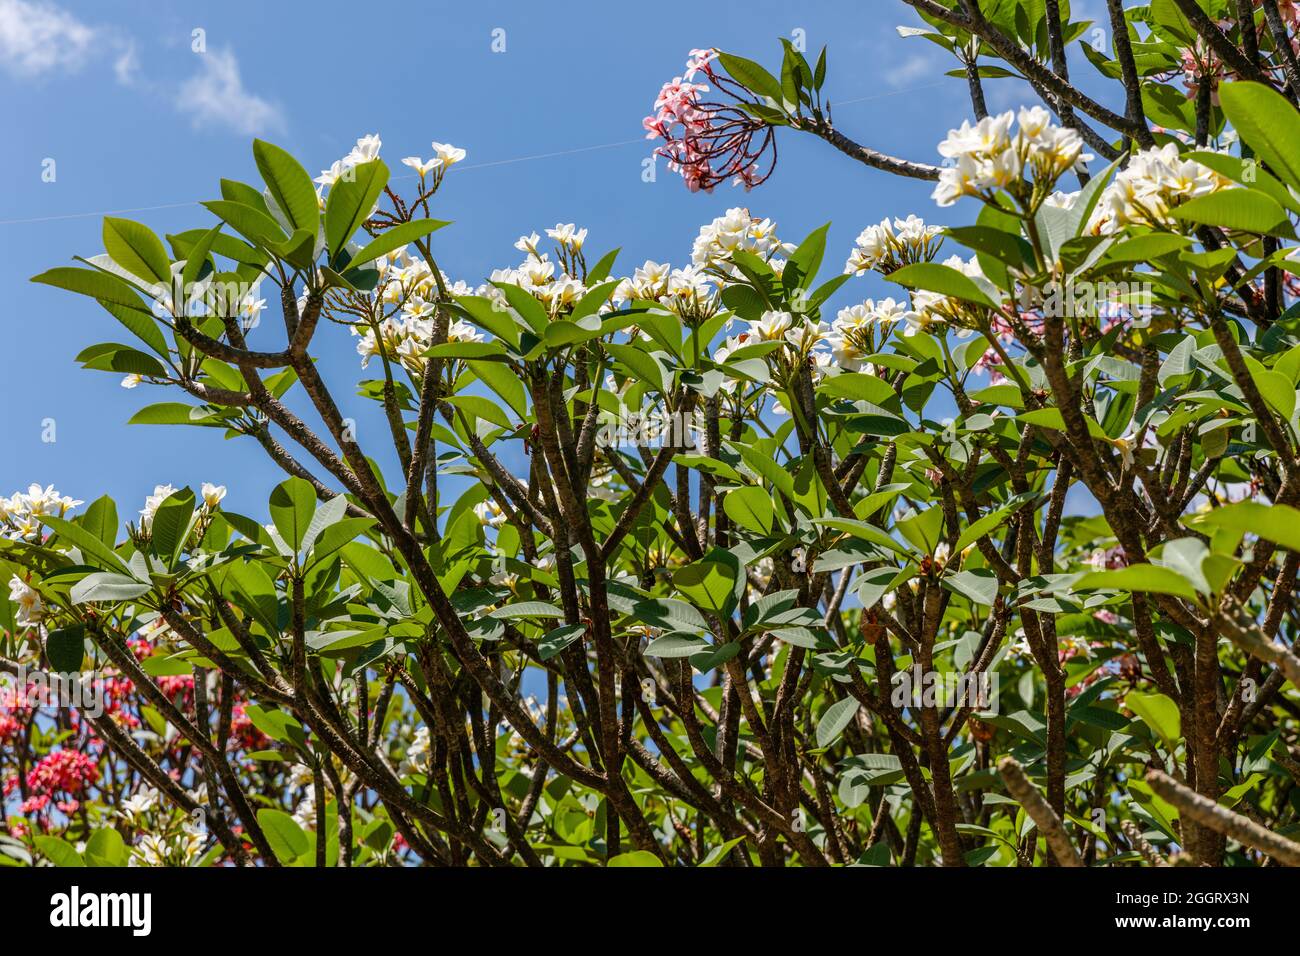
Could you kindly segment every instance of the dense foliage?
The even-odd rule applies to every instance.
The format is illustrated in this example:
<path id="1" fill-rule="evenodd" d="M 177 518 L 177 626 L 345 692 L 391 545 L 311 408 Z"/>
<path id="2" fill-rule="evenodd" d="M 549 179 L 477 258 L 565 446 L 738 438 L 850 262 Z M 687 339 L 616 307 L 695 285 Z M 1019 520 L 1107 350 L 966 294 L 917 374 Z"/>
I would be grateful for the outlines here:
<path id="1" fill-rule="evenodd" d="M 438 269 L 437 193 L 464 152 L 442 143 L 399 191 L 372 136 L 315 180 L 289 153 L 259 140 L 252 151 L 263 185 L 222 180 L 213 225 L 165 237 L 127 219 L 104 220 L 105 253 L 34 278 L 95 299 L 132 337 L 86 348 L 81 362 L 166 397 L 139 410 L 139 424 L 202 427 L 256 441 L 288 475 L 256 518 L 228 510 L 223 487 L 159 488 L 123 533 L 114 501 L 74 502 L 40 486 L 0 502 L 0 566 L 12 584 L 2 613 L 0 755 L 8 816 L 0 861 L 109 864 L 782 865 L 1300 863 L 1295 582 L 1300 559 L 1300 325 L 1293 221 L 1300 212 L 1300 87 L 1293 3 L 1165 0 L 1126 10 L 1111 0 L 1107 25 L 1072 21 L 1066 0 L 910 2 L 927 26 L 906 30 L 954 54 L 976 116 L 939 144 L 940 165 L 891 158 L 852 141 L 832 124 L 824 51 L 813 65 L 789 42 L 778 74 L 739 56 L 702 49 L 662 92 L 645 127 L 692 189 L 759 184 L 774 172 L 776 136 L 809 132 L 870 167 L 936 182 L 934 198 L 971 224 L 939 229 L 900 209 L 826 269 L 826 227 L 792 243 L 769 221 L 737 207 L 702 228 L 683 267 L 587 254 L 587 231 L 567 224 L 519 239 L 520 262 L 474 288 Z M 359 436 L 315 360 L 351 336 L 388 429 Z M 988 116 L 983 86 L 1007 76 L 1026 78 L 1046 104 Z M 1070 84 L 1067 50 L 1114 83 L 1126 106 L 1118 114 Z M 895 285 L 893 296 L 844 302 L 871 272 Z"/>

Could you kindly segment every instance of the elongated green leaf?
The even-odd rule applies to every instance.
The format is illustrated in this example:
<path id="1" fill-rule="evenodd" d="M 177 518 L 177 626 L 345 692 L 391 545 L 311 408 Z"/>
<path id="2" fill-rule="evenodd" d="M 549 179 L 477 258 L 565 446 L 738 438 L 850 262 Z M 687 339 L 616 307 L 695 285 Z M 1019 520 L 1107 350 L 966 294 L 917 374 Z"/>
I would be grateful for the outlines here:
<path id="1" fill-rule="evenodd" d="M 32 277 L 31 281 L 56 287 L 86 295 L 96 299 L 117 304 L 150 315 L 150 310 L 131 287 L 123 280 L 98 270 L 69 267 L 58 267 Z"/>
<path id="2" fill-rule="evenodd" d="M 1241 137 L 1280 179 L 1294 189 L 1300 190 L 1300 151 L 1296 148 L 1300 140 L 1300 116 L 1287 100 L 1275 91 L 1256 82 L 1233 82 L 1220 84 L 1219 96 L 1222 109 Z"/>
<path id="3" fill-rule="evenodd" d="M 319 208 L 316 193 L 310 175 L 294 157 L 282 148 L 260 139 L 254 139 L 253 151 L 256 164 L 272 196 L 295 230 L 306 230 L 314 240 L 319 228 Z"/>
<path id="4" fill-rule="evenodd" d="M 106 250 L 114 262 L 134 275 L 169 286 L 171 282 L 170 261 L 161 240 L 145 225 L 129 220 L 106 216 L 103 223 L 103 239 Z"/>
<path id="5" fill-rule="evenodd" d="M 815 734 L 818 747 L 825 748 L 835 741 L 856 715 L 860 707 L 860 702 L 850 696 L 836 702 L 829 706 L 817 723 Z"/>
<path id="6" fill-rule="evenodd" d="M 364 264 L 403 247 L 450 224 L 450 222 L 428 219 L 422 219 L 400 224 L 388 230 L 361 248 L 349 263 L 349 269 Z"/>
<path id="7" fill-rule="evenodd" d="M 382 160 L 377 159 L 353 167 L 351 178 L 340 178 L 330 189 L 326 205 L 325 220 L 326 239 L 331 256 L 336 255 L 370 215 L 389 178 L 389 170 Z"/>
<path id="8" fill-rule="evenodd" d="M 269 504 L 269 510 L 274 524 L 284 541 L 295 551 L 301 547 L 316 509 L 316 495 L 311 483 L 295 476 L 288 479 L 273 490 Z"/>

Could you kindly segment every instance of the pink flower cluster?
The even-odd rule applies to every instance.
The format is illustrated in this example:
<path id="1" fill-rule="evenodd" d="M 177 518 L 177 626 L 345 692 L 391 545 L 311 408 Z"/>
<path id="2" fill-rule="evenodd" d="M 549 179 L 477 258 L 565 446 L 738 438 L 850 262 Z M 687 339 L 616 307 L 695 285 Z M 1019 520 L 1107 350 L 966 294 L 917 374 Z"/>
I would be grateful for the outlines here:
<path id="1" fill-rule="evenodd" d="M 232 707 L 229 749 L 252 751 L 270 748 L 270 742 L 263 732 L 256 727 L 246 712 L 245 703 L 237 702 Z"/>
<path id="2" fill-rule="evenodd" d="M 1223 80 L 1235 78 L 1235 74 L 1226 68 L 1217 55 L 1204 43 L 1198 39 L 1194 48 L 1186 48 L 1181 51 L 1181 69 L 1189 98 L 1195 98 L 1203 82 L 1210 82 L 1212 104 L 1219 106 L 1218 87 Z M 1284 27 L 1287 31 L 1293 52 L 1300 56 L 1300 5 L 1294 0 L 1275 0 Z M 1257 26 L 1258 45 L 1265 50 L 1273 46 L 1273 35 L 1266 20 L 1260 20 Z M 1218 23 L 1218 27 L 1226 32 L 1232 29 L 1233 23 L 1225 20 Z M 1258 9 L 1262 4 L 1261 0 L 1254 0 L 1254 6 Z"/>
<path id="3" fill-rule="evenodd" d="M 700 95 L 711 92 L 708 85 L 693 82 L 698 73 L 713 81 L 717 90 L 740 102 L 742 98 L 729 88 L 744 91 L 743 87 L 714 72 L 712 65 L 718 51 L 710 49 L 691 50 L 683 75 L 664 84 L 654 103 L 655 112 L 642 120 L 648 139 L 662 139 L 666 142 L 655 150 L 655 154 L 667 158 L 669 170 L 680 173 L 689 191 L 711 191 L 715 185 L 730 180 L 749 189 L 765 180 L 771 173 L 775 160 L 775 148 L 771 128 L 734 105 L 704 101 Z M 773 154 L 765 172 L 760 173 L 760 161 L 770 145 Z"/>
<path id="4" fill-rule="evenodd" d="M 0 688 L 0 746 L 7 745 L 14 740 L 22 732 L 31 716 L 33 710 L 28 701 L 27 693 L 20 693 L 16 687 L 6 685 Z"/>
<path id="5" fill-rule="evenodd" d="M 71 749 L 62 749 L 47 754 L 27 773 L 26 782 L 30 797 L 19 807 L 22 813 L 45 813 L 52 803 L 60 812 L 71 814 L 81 806 L 76 797 L 84 794 L 99 780 L 100 772 L 96 760 L 86 754 Z M 17 777 L 11 777 L 5 782 L 4 793 L 7 797 L 17 786 Z"/>

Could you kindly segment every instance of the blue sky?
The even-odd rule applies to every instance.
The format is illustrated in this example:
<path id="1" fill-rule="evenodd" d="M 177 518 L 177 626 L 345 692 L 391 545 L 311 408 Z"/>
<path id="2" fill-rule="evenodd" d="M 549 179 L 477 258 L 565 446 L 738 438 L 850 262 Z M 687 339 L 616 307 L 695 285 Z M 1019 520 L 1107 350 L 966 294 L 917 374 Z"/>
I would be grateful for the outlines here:
<path id="1" fill-rule="evenodd" d="M 93 301 L 26 281 L 39 271 L 102 251 L 101 214 L 110 211 L 144 222 L 161 235 L 215 222 L 196 202 L 217 197 L 220 177 L 257 182 L 250 142 L 258 134 L 291 150 L 314 173 L 346 153 L 358 136 L 378 131 L 396 177 L 403 155 L 430 155 L 430 140 L 449 141 L 470 153 L 446 178 L 433 215 L 456 222 L 435 236 L 435 251 L 446 273 L 476 283 L 519 258 L 512 245 L 518 235 L 572 220 L 589 229 L 589 251 L 622 246 L 625 270 L 648 258 L 685 265 L 698 226 L 738 204 L 777 221 L 781 238 L 794 241 L 831 219 L 827 274 L 839 268 L 859 230 L 885 216 L 915 212 L 936 223 L 964 221 L 975 209 L 937 210 L 927 185 L 868 170 L 808 136 L 780 135 L 776 176 L 750 194 L 728 187 L 693 196 L 660 163 L 656 182 L 642 182 L 642 160 L 651 152 L 639 126 L 662 82 L 678 74 L 690 48 L 714 46 L 779 66 L 778 38 L 802 29 L 811 54 L 829 44 L 828 94 L 840 129 L 862 142 L 905 157 L 934 162 L 936 142 L 970 113 L 964 82 L 941 75 L 956 65 L 927 40 L 897 38 L 895 25 L 916 22 L 901 2 L 721 2 L 677 8 L 618 3 L 432 2 L 396 7 L 349 3 L 0 1 L 0 117 L 9 147 L 0 153 L 0 175 L 8 186 L 0 203 L 0 272 L 8 346 L 0 356 L 0 495 L 39 481 L 85 501 L 109 492 L 127 514 L 156 484 L 222 483 L 230 488 L 229 506 L 260 516 L 270 488 L 282 478 L 250 439 L 224 441 L 215 430 L 125 425 L 142 405 L 183 397 L 157 388 L 122 389 L 117 375 L 80 370 L 72 359 L 83 347 L 128 335 Z M 375 418 L 369 404 L 349 395 L 360 374 L 352 338 L 330 327 L 318 343 L 323 369 L 363 428 Z M 1000 80 L 988 86 L 990 109 L 1006 109 L 1025 101 L 1022 86 Z M 840 293 L 843 302 L 887 289 L 863 278 Z M 203 29 L 206 53 L 191 50 L 194 30 Z M 493 30 L 504 30 L 505 52 L 492 52 Z M 56 441 L 42 441 L 45 419 L 55 421 Z M 41 179 L 49 158 L 55 161 L 55 182 Z M 1078 56 L 1076 72 L 1092 71 Z"/>

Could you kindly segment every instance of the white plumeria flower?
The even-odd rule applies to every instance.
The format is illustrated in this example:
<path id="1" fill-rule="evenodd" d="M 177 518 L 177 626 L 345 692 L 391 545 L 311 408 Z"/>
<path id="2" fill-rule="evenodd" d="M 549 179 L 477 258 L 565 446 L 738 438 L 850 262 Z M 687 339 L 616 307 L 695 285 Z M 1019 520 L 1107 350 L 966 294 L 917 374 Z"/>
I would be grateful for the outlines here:
<path id="1" fill-rule="evenodd" d="M 448 325 L 448 342 L 480 342 L 484 340 L 483 334 L 474 326 L 465 320 L 457 318 Z"/>
<path id="2" fill-rule="evenodd" d="M 777 341 L 782 339 L 793 324 L 793 317 L 791 313 L 786 311 L 765 311 L 758 321 L 749 323 L 751 334 L 761 341 Z"/>
<path id="3" fill-rule="evenodd" d="M 145 787 L 122 802 L 120 810 L 129 817 L 139 817 L 155 809 L 161 800 L 159 791 L 150 787 Z"/>
<path id="4" fill-rule="evenodd" d="M 500 527 L 506 520 L 506 515 L 499 505 L 495 500 L 488 498 L 474 506 L 475 513 L 482 525 L 493 527 Z"/>
<path id="5" fill-rule="evenodd" d="M 786 330 L 784 337 L 787 342 L 800 352 L 811 352 L 814 347 L 821 342 L 826 340 L 830 328 L 823 322 L 817 322 L 805 321 Z"/>
<path id="6" fill-rule="evenodd" d="M 353 149 L 345 159 L 356 165 L 378 159 L 381 146 L 381 140 L 378 134 L 369 134 L 358 139 Z"/>
<path id="7" fill-rule="evenodd" d="M 208 482 L 204 482 L 201 487 L 201 495 L 205 505 L 209 508 L 215 508 L 223 500 L 227 493 L 227 488 L 223 485 L 216 485 Z"/>
<path id="8" fill-rule="evenodd" d="M 465 159 L 467 154 L 466 150 L 452 146 L 451 144 L 442 143 L 434 141 L 431 145 L 438 159 L 442 162 L 445 167 L 449 167 Z"/>
<path id="9" fill-rule="evenodd" d="M 23 627 L 31 626 L 38 623 L 43 607 L 43 602 L 39 593 L 15 574 L 9 581 L 9 600 L 16 606 L 15 623 Z"/>
<path id="10" fill-rule="evenodd" d="M 144 507 L 140 512 L 141 518 L 140 525 L 143 530 L 150 530 L 154 515 L 161 504 L 178 490 L 170 484 L 155 486 L 153 494 L 148 496 Z"/>
<path id="11" fill-rule="evenodd" d="M 138 386 L 143 381 L 142 376 L 136 373 L 130 373 L 123 378 L 120 384 L 122 388 L 132 389 Z"/>
<path id="12" fill-rule="evenodd" d="M 1094 217 L 1094 225 L 1107 232 L 1131 224 L 1155 226 L 1168 226 L 1173 224 L 1168 211 L 1187 200 L 1215 192 L 1230 185 L 1230 181 L 1197 161 L 1182 158 L 1177 143 L 1171 142 L 1162 147 L 1153 147 L 1131 157 L 1128 166 L 1119 172 L 1103 193 Z"/>
<path id="13" fill-rule="evenodd" d="M 574 223 L 563 224 L 557 223 L 554 229 L 547 229 L 546 234 L 561 246 L 576 251 L 581 249 L 587 235 L 587 229 L 577 229 Z"/>
<path id="14" fill-rule="evenodd" d="M 739 207 L 734 207 L 702 228 L 694 243 L 692 254 L 692 263 L 701 268 L 719 267 L 724 265 L 734 251 L 742 249 L 768 260 L 779 251 L 785 251 L 775 232 L 775 224 L 769 219 L 760 220 L 750 215 L 749 210 Z"/>
<path id="15" fill-rule="evenodd" d="M 416 171 L 422 179 L 432 172 L 442 167 L 443 163 L 441 159 L 437 157 L 432 158 L 426 161 L 418 157 L 413 156 L 403 158 L 401 162 Z"/>

